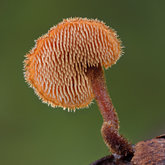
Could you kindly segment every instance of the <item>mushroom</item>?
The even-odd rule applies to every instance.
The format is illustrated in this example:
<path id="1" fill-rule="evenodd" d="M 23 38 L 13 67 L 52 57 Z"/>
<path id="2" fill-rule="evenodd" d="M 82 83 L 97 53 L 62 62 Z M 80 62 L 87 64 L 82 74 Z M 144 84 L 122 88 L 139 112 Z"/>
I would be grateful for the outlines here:
<path id="1" fill-rule="evenodd" d="M 121 43 L 117 36 L 116 32 L 104 24 L 103 22 L 96 20 L 84 18 L 70 18 L 64 20 L 56 26 L 52 27 L 48 32 L 37 40 L 35 46 L 26 57 L 24 62 L 25 78 L 28 84 L 33 88 L 37 95 L 41 98 L 43 102 L 50 104 L 54 107 L 58 106 L 70 109 L 75 111 L 76 108 L 80 108 L 87 107 L 95 97 L 103 118 L 103 125 L 101 131 L 104 140 L 111 152 L 123 156 L 128 156 L 133 155 L 133 150 L 131 144 L 119 134 L 119 126 L 117 114 L 114 108 L 111 100 L 108 94 L 105 81 L 103 66 L 107 69 L 119 59 L 122 53 L 121 47 Z"/>

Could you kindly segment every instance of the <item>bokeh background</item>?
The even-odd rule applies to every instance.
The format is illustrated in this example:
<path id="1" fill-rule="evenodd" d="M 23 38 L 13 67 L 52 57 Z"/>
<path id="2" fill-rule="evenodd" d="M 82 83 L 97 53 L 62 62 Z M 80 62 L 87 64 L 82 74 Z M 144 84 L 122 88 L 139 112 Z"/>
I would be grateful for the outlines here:
<path id="1" fill-rule="evenodd" d="M 148 139 L 156 136 L 165 133 L 165 106 L 164 108 L 165 91 L 165 1 L 145 0 L 44 0 L 0 0 L 0 164 L 9 165 L 86 165 L 104 156 L 109 154 L 108 150 L 103 141 L 100 133 L 100 129 L 102 124 L 102 118 L 95 102 L 87 109 L 82 109 L 78 110 L 74 113 L 64 111 L 60 108 L 55 109 L 42 103 L 24 81 L 23 68 L 24 55 L 34 46 L 34 41 L 40 36 L 48 31 L 48 29 L 55 25 L 64 18 L 77 16 L 81 17 L 96 18 L 102 20 L 117 31 L 123 43 L 125 53 L 116 65 L 106 71 L 107 85 L 114 104 L 117 110 L 120 120 L 120 132 L 126 136 L 131 141 L 135 143 L 141 140 Z"/>

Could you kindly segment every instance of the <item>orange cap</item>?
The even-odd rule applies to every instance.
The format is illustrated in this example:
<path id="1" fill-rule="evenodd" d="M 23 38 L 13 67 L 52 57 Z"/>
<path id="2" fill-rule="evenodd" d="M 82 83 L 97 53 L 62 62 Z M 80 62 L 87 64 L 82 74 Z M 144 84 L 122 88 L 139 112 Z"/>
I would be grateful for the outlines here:
<path id="1" fill-rule="evenodd" d="M 58 106 L 71 109 L 79 108 L 88 106 L 91 102 L 94 97 L 91 86 L 87 77 L 85 73 L 87 72 L 87 67 L 91 67 L 101 65 L 107 68 L 116 63 L 122 53 L 121 48 L 120 40 L 118 40 L 115 31 L 111 29 L 102 22 L 95 20 L 84 18 L 71 18 L 64 20 L 56 26 L 52 27 L 48 32 L 37 40 L 34 48 L 26 55 L 25 64 L 25 79 L 35 91 L 40 98 L 42 98 L 42 101 L 52 105 L 53 107 Z"/>

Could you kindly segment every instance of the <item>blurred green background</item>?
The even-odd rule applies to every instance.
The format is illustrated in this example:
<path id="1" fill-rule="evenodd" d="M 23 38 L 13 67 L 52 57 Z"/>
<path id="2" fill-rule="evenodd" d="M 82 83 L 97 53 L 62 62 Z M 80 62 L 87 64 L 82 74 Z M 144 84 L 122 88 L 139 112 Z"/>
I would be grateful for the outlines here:
<path id="1" fill-rule="evenodd" d="M 165 110 L 164 106 L 165 90 L 165 9 L 165 1 L 157 0 L 80 0 L 37 0 L 24 0 L 20 1 L 16 0 L 1 0 L 0 3 L 0 98 L 0 164 L 7 165 L 86 165 L 108 154 L 108 150 L 103 141 L 100 133 L 100 129 L 102 124 L 102 119 L 95 102 L 87 109 L 82 109 L 78 110 L 74 113 L 64 111 L 60 108 L 55 109 L 42 103 L 24 81 L 23 70 L 23 64 L 24 56 L 34 45 L 34 40 L 43 34 L 47 33 L 48 29 L 60 22 L 64 18 L 77 16 L 81 17 L 96 18 L 102 20 L 115 29 L 123 42 L 125 55 L 121 58 L 117 64 L 110 69 L 106 71 L 108 89 L 118 113 L 120 120 L 121 133 L 125 135 L 129 140 L 135 143 L 141 140 L 148 139 L 160 134 L 165 133 Z"/>

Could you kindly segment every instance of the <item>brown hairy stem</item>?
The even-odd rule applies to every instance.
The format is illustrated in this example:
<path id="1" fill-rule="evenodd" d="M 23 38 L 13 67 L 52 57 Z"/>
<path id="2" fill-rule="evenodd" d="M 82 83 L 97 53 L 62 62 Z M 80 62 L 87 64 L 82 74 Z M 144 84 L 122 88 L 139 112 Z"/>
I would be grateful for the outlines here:
<path id="1" fill-rule="evenodd" d="M 131 145 L 132 144 L 127 143 L 129 142 L 119 134 L 119 123 L 117 114 L 111 100 L 107 90 L 102 67 L 100 65 L 97 67 L 89 67 L 87 73 L 87 77 L 89 78 L 93 91 L 94 94 L 101 113 L 103 117 L 103 123 L 101 131 L 103 138 L 106 144 L 109 148 L 111 152 L 116 154 L 124 156 L 133 155 L 133 149 Z"/>

